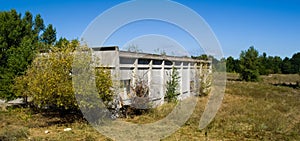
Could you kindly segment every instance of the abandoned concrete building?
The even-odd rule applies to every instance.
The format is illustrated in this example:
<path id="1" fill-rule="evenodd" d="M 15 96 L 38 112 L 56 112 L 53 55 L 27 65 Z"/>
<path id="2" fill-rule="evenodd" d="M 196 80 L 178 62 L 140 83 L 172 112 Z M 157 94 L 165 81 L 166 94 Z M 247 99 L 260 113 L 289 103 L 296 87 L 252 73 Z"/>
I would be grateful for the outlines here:
<path id="1" fill-rule="evenodd" d="M 148 86 L 147 96 L 154 105 L 160 105 L 164 103 L 165 99 L 165 95 L 167 87 L 166 84 L 170 79 L 172 71 L 172 68 L 174 68 L 178 71 L 179 79 L 179 86 L 177 89 L 178 94 L 177 99 L 184 99 L 192 95 L 196 95 L 199 91 L 201 75 L 207 76 L 212 70 L 212 64 L 210 60 L 199 60 L 188 57 L 172 56 L 162 55 L 143 53 L 132 52 L 126 51 L 122 51 L 116 46 L 111 47 L 105 47 L 93 48 L 93 55 L 100 59 L 100 65 L 110 68 L 113 79 L 120 82 L 119 89 L 119 95 L 122 99 L 123 105 L 131 105 L 131 100 L 135 95 L 133 90 L 135 85 L 139 83 L 144 83 Z"/>

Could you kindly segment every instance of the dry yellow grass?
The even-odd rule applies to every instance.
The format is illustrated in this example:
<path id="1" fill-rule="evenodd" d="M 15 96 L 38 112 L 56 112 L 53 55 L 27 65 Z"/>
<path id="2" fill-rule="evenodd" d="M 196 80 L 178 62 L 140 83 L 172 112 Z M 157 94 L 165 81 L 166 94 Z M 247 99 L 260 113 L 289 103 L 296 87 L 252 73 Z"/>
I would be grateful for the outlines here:
<path id="1" fill-rule="evenodd" d="M 221 107 L 215 118 L 210 125 L 203 130 L 198 130 L 199 121 L 207 101 L 207 97 L 202 97 L 198 98 L 198 102 L 194 112 L 188 121 L 177 131 L 163 140 L 169 141 L 178 140 L 250 140 L 300 140 L 300 89 L 294 89 L 289 87 L 279 86 L 275 86 L 269 83 L 279 80 L 290 81 L 296 81 L 299 76 L 274 75 L 272 76 L 263 76 L 263 81 L 254 83 L 252 82 L 232 81 L 228 81 L 225 96 Z M 31 139 L 32 140 L 110 140 L 99 133 L 93 128 L 85 122 L 81 120 L 69 120 L 65 118 L 61 118 L 56 116 L 43 115 L 39 113 L 33 113 L 28 109 L 15 109 L 7 111 L 0 111 L 0 139 L 25 140 Z M 151 110 L 143 115 L 137 116 L 127 119 L 122 119 L 129 122 L 138 123 L 150 123 L 163 118 L 171 111 L 175 104 L 169 103 L 155 109 Z M 65 133 L 63 129 L 69 127 L 73 130 Z M 46 129 L 51 133 L 44 134 Z M 234 75 L 230 77 L 236 77 Z"/>

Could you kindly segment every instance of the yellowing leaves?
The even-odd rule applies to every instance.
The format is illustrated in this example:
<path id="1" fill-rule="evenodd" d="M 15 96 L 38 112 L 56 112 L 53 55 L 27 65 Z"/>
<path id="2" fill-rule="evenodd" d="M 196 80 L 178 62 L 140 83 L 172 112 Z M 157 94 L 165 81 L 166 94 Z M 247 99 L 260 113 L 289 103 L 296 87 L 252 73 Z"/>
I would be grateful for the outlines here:
<path id="1" fill-rule="evenodd" d="M 75 98 L 73 85 L 72 82 L 72 75 L 69 74 L 72 72 L 72 65 L 74 57 L 72 52 L 68 49 L 53 49 L 53 51 L 48 53 L 39 55 L 33 62 L 32 64 L 26 72 L 26 74 L 16 80 L 17 83 L 16 90 L 18 90 L 18 95 L 23 96 L 27 96 L 32 97 L 35 105 L 46 106 L 53 105 L 58 107 L 62 107 L 66 109 L 71 108 L 78 108 L 77 102 Z M 96 79 L 95 79 L 98 90 L 99 96 L 104 101 L 111 101 L 113 97 L 113 94 L 110 88 L 112 87 L 112 82 L 111 78 L 110 71 L 105 71 L 104 67 L 96 69 Z M 83 59 L 81 63 L 76 67 L 82 67 L 79 65 L 83 65 L 88 64 L 91 57 L 89 58 Z"/>

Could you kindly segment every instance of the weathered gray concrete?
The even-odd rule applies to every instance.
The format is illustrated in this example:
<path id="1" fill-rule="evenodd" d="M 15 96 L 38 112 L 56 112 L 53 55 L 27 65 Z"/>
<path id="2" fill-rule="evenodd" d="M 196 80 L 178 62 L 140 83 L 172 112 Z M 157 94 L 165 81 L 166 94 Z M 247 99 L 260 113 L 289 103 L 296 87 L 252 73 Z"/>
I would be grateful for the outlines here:
<path id="1" fill-rule="evenodd" d="M 170 79 L 172 71 L 172 67 L 176 69 L 180 78 L 179 80 L 178 95 L 178 99 L 185 99 L 193 94 L 197 94 L 200 84 L 200 75 L 204 72 L 211 73 L 211 61 L 202 60 L 198 60 L 187 57 L 172 56 L 141 53 L 123 51 L 119 51 L 118 47 L 103 47 L 101 48 L 93 48 L 93 56 L 97 59 L 96 67 L 103 67 L 103 66 L 111 68 L 111 73 L 115 80 L 121 83 L 120 88 L 117 92 L 123 101 L 122 103 L 126 105 L 130 104 L 132 98 L 135 97 L 133 89 L 137 83 L 145 82 L 149 89 L 149 94 L 148 98 L 156 105 L 160 105 L 164 103 L 164 99 L 166 90 L 166 82 Z M 210 71 L 201 71 L 204 69 L 208 69 Z M 101 64 L 102 66 L 98 65 Z"/>

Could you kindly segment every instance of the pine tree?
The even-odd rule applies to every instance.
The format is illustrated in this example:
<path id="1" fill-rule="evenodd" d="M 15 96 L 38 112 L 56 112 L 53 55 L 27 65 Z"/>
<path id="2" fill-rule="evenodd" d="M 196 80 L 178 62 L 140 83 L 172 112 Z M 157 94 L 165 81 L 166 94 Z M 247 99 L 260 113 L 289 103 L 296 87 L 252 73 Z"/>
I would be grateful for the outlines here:
<path id="1" fill-rule="evenodd" d="M 43 33 L 44 29 L 44 24 L 43 20 L 39 14 L 33 20 L 33 16 L 28 10 L 23 16 L 15 10 L 11 10 L 9 11 L 1 11 L 0 14 L 0 62 L 0 98 L 11 99 L 15 98 L 17 96 L 13 93 L 12 89 L 14 85 L 14 78 L 24 74 L 25 71 L 34 59 L 37 52 L 44 43 L 40 42 L 41 34 L 44 34 L 43 38 L 47 40 L 47 43 L 53 44 L 56 39 L 56 32 L 53 27 L 49 25 L 45 33 Z"/>
<path id="2" fill-rule="evenodd" d="M 41 41 L 48 45 L 53 45 L 55 43 L 56 39 L 56 30 L 57 29 L 53 28 L 52 24 L 49 24 L 43 33 L 41 37 Z"/>
<path id="3" fill-rule="evenodd" d="M 258 51 L 253 48 L 255 47 L 251 46 L 247 51 L 242 51 L 240 55 L 240 70 L 241 68 L 240 77 L 241 79 L 247 81 L 258 81 L 259 79 L 259 66 Z"/>

